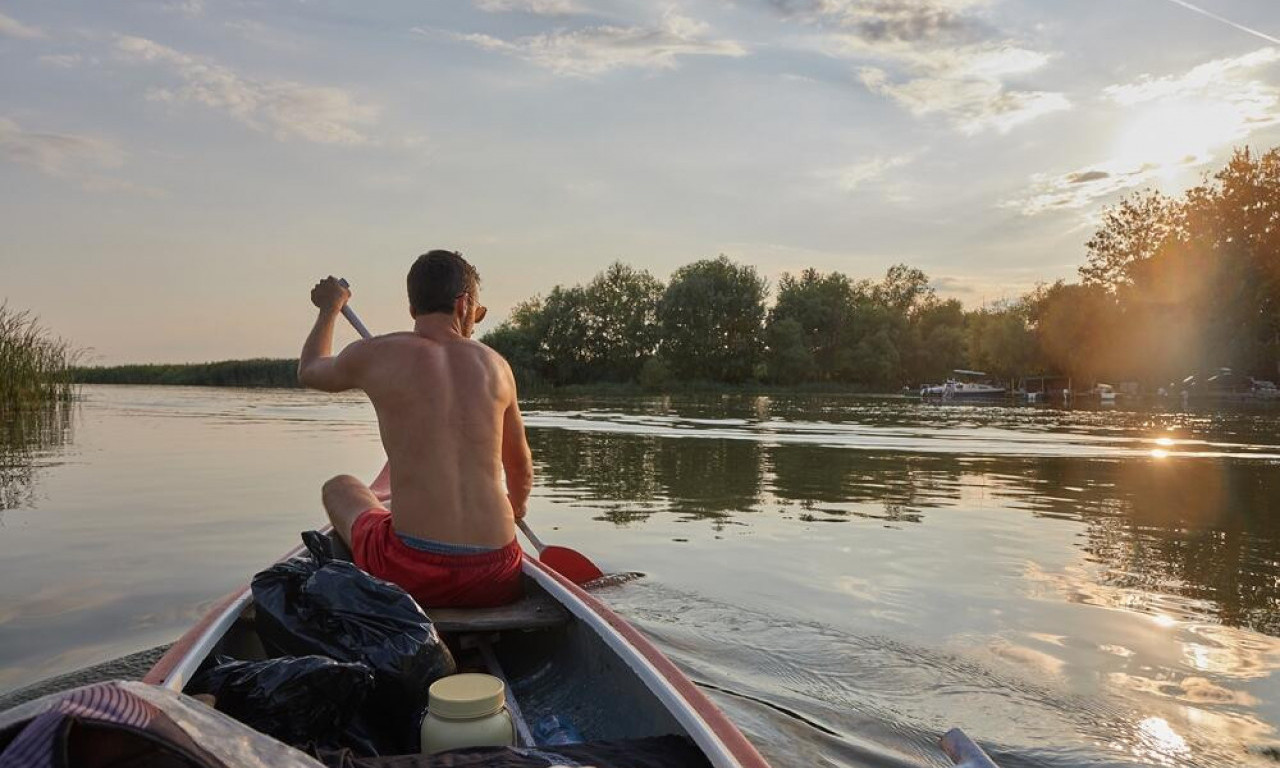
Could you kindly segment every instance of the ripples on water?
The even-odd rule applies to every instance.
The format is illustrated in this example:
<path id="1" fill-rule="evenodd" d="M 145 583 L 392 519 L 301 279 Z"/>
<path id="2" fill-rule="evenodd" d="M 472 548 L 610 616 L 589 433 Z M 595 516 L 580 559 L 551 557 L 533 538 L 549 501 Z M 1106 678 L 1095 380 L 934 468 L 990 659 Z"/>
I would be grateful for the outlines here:
<path id="1" fill-rule="evenodd" d="M 545 538 L 579 547 L 608 566 L 648 573 L 599 593 L 649 634 L 712 695 L 778 765 L 941 765 L 937 734 L 960 724 L 1007 766 L 1266 765 L 1280 719 L 1280 613 L 1280 524 L 1273 512 L 1280 494 L 1280 420 L 1275 413 L 1145 413 L 953 406 L 854 397 L 531 398 L 524 407 L 538 475 L 531 515 Z M 370 474 L 377 466 L 376 423 L 360 397 L 326 398 L 308 393 L 146 388 L 87 388 L 78 466 L 57 466 L 57 449 L 36 463 L 38 493 L 12 502 L 0 534 L 0 570 L 25 577 L 1 593 L 0 689 L 93 654 L 134 648 L 177 633 L 200 608 L 292 543 L 294 532 L 318 519 L 314 488 L 336 471 Z M 136 568 L 90 585 L 82 572 L 110 559 L 111 545 L 128 548 Z M 109 507 L 120 530 L 90 526 Z"/>

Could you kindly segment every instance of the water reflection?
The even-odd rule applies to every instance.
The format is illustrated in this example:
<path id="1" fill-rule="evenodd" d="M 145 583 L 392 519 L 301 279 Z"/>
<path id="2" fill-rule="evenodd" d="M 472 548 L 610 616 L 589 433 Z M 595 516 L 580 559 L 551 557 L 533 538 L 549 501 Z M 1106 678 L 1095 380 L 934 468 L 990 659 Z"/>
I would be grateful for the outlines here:
<path id="1" fill-rule="evenodd" d="M 1183 599 L 1183 607 L 1200 603 L 1220 622 L 1280 636 L 1280 517 L 1268 513 L 1280 492 L 1280 461 L 1224 437 L 1258 430 L 1257 424 L 1211 424 L 1175 440 L 1161 424 L 1155 437 L 1148 416 L 1133 416 L 1138 425 L 1091 433 L 1078 425 L 1061 439 L 1060 456 L 1046 456 L 1039 445 L 1031 456 L 961 451 L 914 453 L 884 450 L 885 430 L 868 435 L 869 424 L 888 421 L 888 407 L 870 407 L 867 421 L 851 424 L 850 410 L 762 398 L 725 398 L 674 403 L 670 398 L 634 403 L 630 410 L 583 408 L 581 403 L 552 417 L 531 411 L 529 434 L 540 479 L 566 501 L 591 504 L 613 523 L 633 523 L 658 512 L 723 520 L 770 511 L 817 523 L 868 517 L 895 524 L 925 523 L 924 512 L 933 509 L 999 508 L 1084 523 L 1081 547 L 1101 568 L 1070 590 L 1073 600 L 1101 605 L 1126 595 L 1172 595 Z M 969 412 L 966 425 L 951 426 L 988 445 L 1007 441 L 1001 412 L 984 421 Z M 1099 443 L 1115 445 L 1124 439 L 1143 445 L 1118 460 L 1096 450 Z M 930 442 L 935 427 L 913 429 L 897 424 L 897 439 Z M 1169 453 L 1153 459 L 1148 446 L 1154 443 Z M 1052 437 L 1041 431 L 1033 439 L 1052 447 Z M 780 411 L 793 421 L 779 421 Z"/>
<path id="2" fill-rule="evenodd" d="M 72 439 L 73 417 L 72 405 L 58 403 L 42 408 L 29 408 L 0 411 L 0 511 L 34 506 L 38 460 L 48 451 L 68 444 Z"/>
<path id="3" fill-rule="evenodd" d="M 686 441 L 642 435 L 530 429 L 529 438 L 541 483 L 574 498 L 588 499 L 605 509 L 605 518 L 620 524 L 640 520 L 661 509 L 692 517 L 719 517 L 753 510 L 760 499 L 761 447 L 749 442 L 719 439 Z"/>

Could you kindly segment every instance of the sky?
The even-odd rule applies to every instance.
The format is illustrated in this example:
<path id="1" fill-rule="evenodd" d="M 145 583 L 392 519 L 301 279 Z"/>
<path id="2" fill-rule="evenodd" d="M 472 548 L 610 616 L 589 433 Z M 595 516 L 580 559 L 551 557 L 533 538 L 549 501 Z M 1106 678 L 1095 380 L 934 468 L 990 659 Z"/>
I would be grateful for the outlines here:
<path id="1" fill-rule="evenodd" d="M 352 305 L 375 332 L 410 327 L 403 279 L 414 256 L 433 248 L 460 250 L 479 268 L 491 328 L 520 300 L 590 278 L 617 259 L 666 277 L 680 265 L 721 254 L 756 267 L 768 280 L 809 267 L 876 279 L 897 262 L 925 269 L 939 293 L 973 307 L 1017 296 L 1042 281 L 1073 279 L 1104 207 L 1147 187 L 1178 194 L 1223 164 L 1235 146 L 1280 146 L 1280 3 L 1275 0 L 541 0 L 385 0 L 373 4 L 304 0 L 0 0 L 0 300 L 38 315 L 48 329 L 86 349 L 92 363 L 175 362 L 296 355 L 315 315 L 307 297 L 314 281 L 332 273 L 352 281 Z"/>

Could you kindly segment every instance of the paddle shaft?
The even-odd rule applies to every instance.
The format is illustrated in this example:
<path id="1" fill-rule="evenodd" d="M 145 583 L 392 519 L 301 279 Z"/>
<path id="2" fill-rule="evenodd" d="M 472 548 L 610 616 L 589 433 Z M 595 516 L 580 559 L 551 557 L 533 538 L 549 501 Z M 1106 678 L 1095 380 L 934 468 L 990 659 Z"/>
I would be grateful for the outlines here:
<path id="1" fill-rule="evenodd" d="M 341 312 L 361 337 L 365 339 L 371 338 L 372 334 L 348 304 L 343 305 Z M 348 281 L 344 278 L 338 281 L 341 286 L 348 289 L 350 288 Z"/>
<path id="2" fill-rule="evenodd" d="M 524 520 L 523 518 L 517 518 L 516 523 L 540 554 L 547 548 L 534 533 Z"/>

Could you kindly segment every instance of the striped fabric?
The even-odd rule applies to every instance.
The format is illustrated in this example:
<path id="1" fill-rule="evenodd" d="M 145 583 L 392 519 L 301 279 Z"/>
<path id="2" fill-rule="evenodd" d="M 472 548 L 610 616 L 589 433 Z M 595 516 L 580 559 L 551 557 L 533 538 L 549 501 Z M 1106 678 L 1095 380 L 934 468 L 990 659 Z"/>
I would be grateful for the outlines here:
<path id="1" fill-rule="evenodd" d="M 141 730 L 149 726 L 157 713 L 156 709 L 146 702 L 111 683 L 105 683 L 77 690 L 67 695 L 52 708 L 32 720 L 0 756 L 0 768 L 54 768 L 55 745 L 65 723 L 72 717 L 93 722 L 121 725 Z"/>

